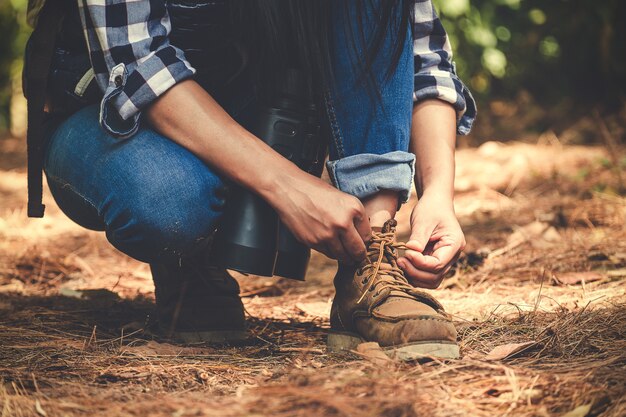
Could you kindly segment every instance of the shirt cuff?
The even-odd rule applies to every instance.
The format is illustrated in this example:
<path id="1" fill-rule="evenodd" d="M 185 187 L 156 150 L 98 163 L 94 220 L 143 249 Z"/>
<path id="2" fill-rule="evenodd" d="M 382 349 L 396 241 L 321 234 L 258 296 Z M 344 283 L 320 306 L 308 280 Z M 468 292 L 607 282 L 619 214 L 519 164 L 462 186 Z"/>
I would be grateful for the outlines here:
<path id="1" fill-rule="evenodd" d="M 361 199 L 366 198 L 384 190 L 397 191 L 400 197 L 399 203 L 404 203 L 409 200 L 412 187 L 412 183 L 415 172 L 415 156 L 411 153 L 400 151 L 395 151 L 384 154 L 359 154 L 327 162 L 327 167 L 331 180 L 337 189 Z"/>
<path id="2" fill-rule="evenodd" d="M 473 124 L 476 117 L 477 111 L 476 103 L 470 91 L 458 77 L 455 72 L 451 72 L 443 70 L 434 70 L 426 72 L 421 72 L 415 75 L 413 101 L 418 102 L 427 99 L 436 98 L 452 104 L 457 113 L 457 133 L 460 135 L 466 135 L 470 133 Z"/>
<path id="3" fill-rule="evenodd" d="M 175 84 L 194 75 L 195 70 L 185 59 L 182 51 L 170 45 L 152 53 L 137 62 L 131 67 L 121 63 L 111 69 L 108 84 L 101 103 L 100 112 L 100 123 L 105 130 L 112 135 L 119 138 L 126 138 L 132 136 L 138 129 L 142 109 L 146 107 Z"/>

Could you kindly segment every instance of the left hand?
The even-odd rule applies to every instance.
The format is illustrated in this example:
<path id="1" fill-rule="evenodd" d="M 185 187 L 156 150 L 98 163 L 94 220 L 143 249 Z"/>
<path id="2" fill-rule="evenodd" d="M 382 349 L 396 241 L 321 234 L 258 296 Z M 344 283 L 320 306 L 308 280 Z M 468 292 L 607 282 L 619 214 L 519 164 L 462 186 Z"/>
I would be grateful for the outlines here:
<path id="1" fill-rule="evenodd" d="M 411 234 L 404 256 L 399 258 L 398 263 L 403 270 L 408 281 L 414 286 L 432 289 L 437 288 L 452 265 L 458 258 L 466 243 L 465 238 L 455 214 L 452 202 L 424 196 L 418 202 L 411 213 Z"/>

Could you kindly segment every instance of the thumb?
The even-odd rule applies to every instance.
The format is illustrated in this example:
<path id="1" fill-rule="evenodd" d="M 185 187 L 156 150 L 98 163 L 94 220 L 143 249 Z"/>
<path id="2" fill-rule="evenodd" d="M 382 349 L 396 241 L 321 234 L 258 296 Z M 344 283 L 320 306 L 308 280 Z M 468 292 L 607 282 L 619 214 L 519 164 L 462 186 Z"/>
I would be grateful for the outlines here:
<path id="1" fill-rule="evenodd" d="M 371 238 L 372 231 L 368 216 L 362 215 L 354 218 L 354 224 L 357 231 L 364 242 L 368 242 Z"/>
<path id="2" fill-rule="evenodd" d="M 429 241 L 432 234 L 432 230 L 425 228 L 419 228 L 412 231 L 410 238 L 408 242 L 406 242 L 406 246 L 408 249 L 416 251 L 420 253 L 424 251 Z"/>

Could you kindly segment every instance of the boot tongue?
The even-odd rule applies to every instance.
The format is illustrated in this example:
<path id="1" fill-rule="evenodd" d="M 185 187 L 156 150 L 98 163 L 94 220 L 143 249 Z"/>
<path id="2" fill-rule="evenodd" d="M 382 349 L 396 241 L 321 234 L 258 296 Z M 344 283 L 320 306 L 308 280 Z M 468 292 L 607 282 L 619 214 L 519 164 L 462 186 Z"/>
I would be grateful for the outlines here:
<path id="1" fill-rule="evenodd" d="M 385 276 L 385 271 L 391 271 L 393 268 L 391 264 L 383 260 L 379 268 L 380 279 L 387 281 L 393 282 L 395 280 L 389 276 Z M 398 290 L 394 289 L 390 289 L 388 296 L 389 298 L 393 297 L 412 298 L 403 291 Z"/>
<path id="2" fill-rule="evenodd" d="M 397 221 L 394 219 L 390 219 L 383 225 L 382 232 L 385 233 L 395 233 L 396 231 Z M 391 290 L 389 294 L 390 297 L 397 297 L 408 298 L 406 293 L 402 291 L 396 290 Z M 381 265 L 381 269 L 385 268 L 390 270 L 393 269 L 392 265 L 389 263 L 384 263 Z"/>
<path id="3" fill-rule="evenodd" d="M 382 227 L 372 227 L 372 231 L 374 232 L 386 234 L 387 233 L 395 233 L 397 224 L 397 222 L 395 219 L 391 219 L 386 221 Z M 393 267 L 389 259 L 387 259 L 389 255 L 386 255 L 383 259 L 379 267 L 379 271 L 384 274 L 385 271 L 393 270 Z M 388 296 L 391 297 L 397 297 L 408 298 L 407 294 L 402 291 L 395 290 L 391 290 Z M 372 256 L 371 262 L 377 261 L 378 255 Z M 392 280 L 392 277 L 385 277 L 381 279 Z"/>
<path id="4" fill-rule="evenodd" d="M 390 219 L 385 222 L 382 227 L 372 227 L 372 232 L 376 234 L 382 234 L 395 233 L 396 229 L 397 221 L 394 219 Z M 373 263 L 377 260 L 378 256 L 377 254 L 371 257 L 370 259 Z M 385 255 L 383 259 L 383 263 L 388 262 Z M 387 266 L 391 267 L 390 265 Z"/>

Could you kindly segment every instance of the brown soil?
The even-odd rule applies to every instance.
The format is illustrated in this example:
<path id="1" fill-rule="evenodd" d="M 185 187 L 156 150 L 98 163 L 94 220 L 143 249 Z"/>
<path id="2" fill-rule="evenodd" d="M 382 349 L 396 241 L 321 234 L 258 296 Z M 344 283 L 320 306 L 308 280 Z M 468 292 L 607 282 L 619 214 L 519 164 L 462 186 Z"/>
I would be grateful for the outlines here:
<path id="1" fill-rule="evenodd" d="M 252 337 L 242 346 L 185 346 L 172 344 L 152 333 L 153 289 L 148 268 L 113 249 L 102 234 L 84 230 L 67 219 L 46 194 L 47 214 L 43 221 L 25 218 L 25 178 L 22 140 L 8 138 L 1 141 L 0 176 L 0 416 L 9 416 L 405 416 L 626 416 L 626 199 L 614 190 L 624 189 L 619 177 L 624 165 L 617 167 L 610 161 L 622 161 L 600 148 L 541 145 L 488 143 L 478 148 L 459 151 L 457 210 L 469 243 L 465 254 L 440 289 L 432 292 L 456 319 L 463 359 L 448 362 L 398 363 L 359 354 L 339 356 L 326 353 L 324 342 L 328 324 L 328 302 L 332 297 L 333 262 L 315 253 L 306 283 L 240 276 Z M 408 235 L 408 206 L 399 215 L 402 238 Z"/>

